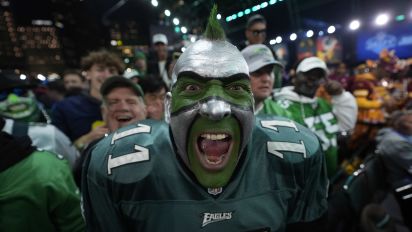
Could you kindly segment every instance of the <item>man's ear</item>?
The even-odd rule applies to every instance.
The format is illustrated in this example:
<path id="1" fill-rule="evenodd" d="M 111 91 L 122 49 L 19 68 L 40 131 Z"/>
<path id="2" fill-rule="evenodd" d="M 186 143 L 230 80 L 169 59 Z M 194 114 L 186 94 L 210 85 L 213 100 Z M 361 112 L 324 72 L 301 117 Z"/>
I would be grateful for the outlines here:
<path id="1" fill-rule="evenodd" d="M 86 80 L 86 81 L 90 81 L 91 79 L 89 73 L 89 71 L 83 71 L 82 73 Z"/>
<path id="2" fill-rule="evenodd" d="M 167 92 L 165 97 L 164 106 L 164 118 L 167 123 L 170 123 L 171 108 L 172 94 L 171 92 Z"/>

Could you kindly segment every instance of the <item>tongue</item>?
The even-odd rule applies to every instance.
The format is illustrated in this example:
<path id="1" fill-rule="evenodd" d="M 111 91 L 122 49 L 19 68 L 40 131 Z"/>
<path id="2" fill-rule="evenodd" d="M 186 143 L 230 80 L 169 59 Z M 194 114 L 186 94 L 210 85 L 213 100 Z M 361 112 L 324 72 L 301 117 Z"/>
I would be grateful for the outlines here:
<path id="1" fill-rule="evenodd" d="M 201 142 L 200 146 L 205 154 L 208 156 L 216 156 L 218 157 L 222 155 L 227 153 L 230 145 L 229 141 L 218 141 L 203 139 Z"/>

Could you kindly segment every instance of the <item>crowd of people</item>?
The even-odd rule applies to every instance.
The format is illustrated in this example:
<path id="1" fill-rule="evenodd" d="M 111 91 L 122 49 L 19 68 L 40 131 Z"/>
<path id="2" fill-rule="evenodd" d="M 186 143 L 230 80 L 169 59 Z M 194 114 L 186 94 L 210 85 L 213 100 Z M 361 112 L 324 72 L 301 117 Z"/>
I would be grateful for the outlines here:
<path id="1" fill-rule="evenodd" d="M 289 231 L 330 231 L 334 227 L 328 224 L 328 197 L 342 190 L 342 184 L 370 155 L 382 157 L 386 168 L 388 188 L 387 193 L 395 195 L 403 217 L 401 224 L 412 230 L 411 205 L 412 165 L 412 61 L 399 59 L 392 51 L 382 50 L 379 60 L 366 62 L 350 69 L 344 63 L 328 64 L 316 56 L 306 57 L 288 72 L 265 41 L 267 23 L 261 14 L 250 16 L 245 29 L 246 41 L 236 47 L 226 41 L 223 31 L 215 17 L 213 10 L 203 37 L 189 46 L 184 53 L 169 54 L 167 36 L 156 33 L 152 38 L 153 51 L 147 54 L 137 50 L 131 69 L 114 53 L 105 49 L 91 52 L 82 58 L 80 70 L 66 70 L 59 78 L 39 84 L 23 78 L 16 71 L 0 71 L 0 147 L 0 231 Z M 388 215 L 377 202 L 371 202 L 359 220 L 361 231 L 373 231 L 395 224 L 379 220 L 380 215 Z M 382 211 L 374 223 L 365 214 Z"/>

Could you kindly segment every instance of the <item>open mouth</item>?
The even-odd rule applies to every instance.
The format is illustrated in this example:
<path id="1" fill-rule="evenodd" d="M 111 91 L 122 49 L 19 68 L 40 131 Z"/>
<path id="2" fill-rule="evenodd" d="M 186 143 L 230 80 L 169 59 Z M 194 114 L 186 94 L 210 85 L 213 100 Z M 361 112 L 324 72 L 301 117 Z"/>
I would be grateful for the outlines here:
<path id="1" fill-rule="evenodd" d="M 132 121 L 133 117 L 128 115 L 118 115 L 120 116 L 116 116 L 116 120 L 120 123 L 127 123 L 131 121 Z"/>
<path id="2" fill-rule="evenodd" d="M 13 104 L 8 107 L 8 110 L 14 112 L 19 112 L 27 110 L 29 108 L 27 104 L 21 103 L 17 103 L 19 104 Z"/>
<path id="3" fill-rule="evenodd" d="M 200 162 L 205 169 L 213 171 L 213 170 L 217 171 L 226 166 L 233 146 L 233 140 L 231 135 L 226 133 L 203 133 L 198 136 L 197 140 L 196 149 L 195 149 Z"/>

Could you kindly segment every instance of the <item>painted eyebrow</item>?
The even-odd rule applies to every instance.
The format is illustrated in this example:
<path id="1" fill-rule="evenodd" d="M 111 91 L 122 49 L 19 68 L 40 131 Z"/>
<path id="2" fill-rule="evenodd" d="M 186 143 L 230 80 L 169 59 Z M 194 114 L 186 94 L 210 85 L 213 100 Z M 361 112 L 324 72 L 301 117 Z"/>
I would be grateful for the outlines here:
<path id="1" fill-rule="evenodd" d="M 194 72 L 190 71 L 186 71 L 179 74 L 178 78 L 185 77 L 189 77 L 194 79 L 198 81 L 202 81 L 207 80 L 207 81 L 217 79 L 221 80 L 223 82 L 231 82 L 244 79 L 244 80 L 248 80 L 249 78 L 249 76 L 245 74 L 239 73 L 240 74 L 235 74 L 231 76 L 222 78 L 210 77 L 204 77 Z"/>

